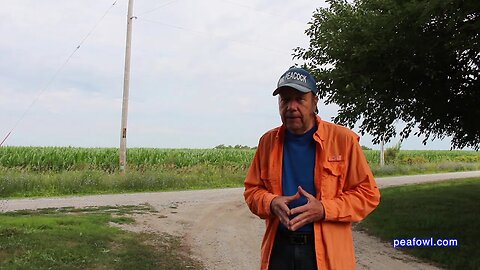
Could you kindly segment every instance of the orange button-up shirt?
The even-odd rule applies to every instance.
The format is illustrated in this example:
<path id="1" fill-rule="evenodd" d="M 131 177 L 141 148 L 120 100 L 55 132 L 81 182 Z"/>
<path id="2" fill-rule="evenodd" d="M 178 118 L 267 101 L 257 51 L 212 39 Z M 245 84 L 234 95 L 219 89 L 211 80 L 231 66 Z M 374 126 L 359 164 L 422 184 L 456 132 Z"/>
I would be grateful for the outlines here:
<path id="1" fill-rule="evenodd" d="M 322 203 L 325 209 L 325 220 L 314 222 L 315 247 L 318 269 L 355 269 L 355 259 L 351 226 L 351 222 L 363 220 L 380 202 L 380 193 L 359 143 L 359 137 L 352 131 L 344 127 L 323 121 L 317 116 L 316 120 L 318 129 L 313 135 L 316 145 L 314 180 L 317 197 Z M 247 204 L 253 213 L 266 221 L 266 229 L 261 248 L 261 269 L 268 269 L 270 256 L 279 222 L 278 218 L 271 212 L 270 205 L 274 198 L 282 195 L 282 175 L 283 149 L 285 126 L 281 126 L 266 132 L 260 139 L 258 147 L 245 181 L 245 189 L 244 196 Z"/>

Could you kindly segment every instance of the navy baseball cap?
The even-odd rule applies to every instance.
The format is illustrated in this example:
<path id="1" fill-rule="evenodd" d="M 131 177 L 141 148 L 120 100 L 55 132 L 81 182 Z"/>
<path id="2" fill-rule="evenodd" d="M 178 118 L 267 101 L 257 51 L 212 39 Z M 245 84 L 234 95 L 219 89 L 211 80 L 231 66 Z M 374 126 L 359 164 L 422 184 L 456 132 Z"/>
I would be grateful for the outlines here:
<path id="1" fill-rule="evenodd" d="M 290 87 L 304 93 L 312 92 L 315 96 L 318 92 L 316 85 L 316 81 L 314 77 L 310 73 L 303 69 L 294 67 L 287 70 L 280 78 L 277 84 L 277 88 L 274 90 L 273 94 L 274 96 L 278 94 L 280 89 L 286 87 Z"/>

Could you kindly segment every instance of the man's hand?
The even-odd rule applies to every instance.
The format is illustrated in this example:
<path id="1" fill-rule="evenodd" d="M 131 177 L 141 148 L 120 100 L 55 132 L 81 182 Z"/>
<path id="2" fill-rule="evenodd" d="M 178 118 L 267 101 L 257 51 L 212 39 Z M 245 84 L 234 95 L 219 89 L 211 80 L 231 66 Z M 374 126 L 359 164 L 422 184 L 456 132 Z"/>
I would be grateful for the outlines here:
<path id="1" fill-rule="evenodd" d="M 300 198 L 301 195 L 300 195 L 298 191 L 295 195 L 289 196 L 279 196 L 273 199 L 270 206 L 272 211 L 275 215 L 279 217 L 280 221 L 285 227 L 289 228 L 289 221 L 290 223 L 289 216 L 291 211 L 288 206 L 290 202 Z"/>
<path id="2" fill-rule="evenodd" d="M 316 221 L 323 220 L 325 217 L 325 213 L 323 204 L 317 199 L 315 197 L 304 190 L 299 185 L 297 194 L 299 194 L 307 198 L 307 204 L 294 208 L 290 210 L 289 214 L 292 215 L 298 214 L 299 215 L 288 222 L 286 226 L 289 230 L 294 231 L 309 223 L 312 223 Z"/>

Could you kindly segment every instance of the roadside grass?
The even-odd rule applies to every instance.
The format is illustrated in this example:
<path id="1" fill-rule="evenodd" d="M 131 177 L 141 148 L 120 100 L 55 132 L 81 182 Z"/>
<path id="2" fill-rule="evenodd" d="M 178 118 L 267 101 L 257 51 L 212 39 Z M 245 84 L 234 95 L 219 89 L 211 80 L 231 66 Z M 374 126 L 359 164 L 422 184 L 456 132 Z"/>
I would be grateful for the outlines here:
<path id="1" fill-rule="evenodd" d="M 233 166 L 223 166 L 219 167 L 208 165 L 197 165 L 188 167 L 179 168 L 166 166 L 144 171 L 130 170 L 124 175 L 97 170 L 70 171 L 54 172 L 50 171 L 42 172 L 27 171 L 15 169 L 8 169 L 0 167 L 0 198 L 23 197 L 48 197 L 55 196 L 118 193 L 160 191 L 187 190 L 238 187 L 242 186 L 246 173 L 243 169 Z"/>
<path id="2" fill-rule="evenodd" d="M 124 176 L 116 172 L 112 173 L 100 170 L 90 169 L 67 171 L 34 171 L 16 168 L 10 168 L 0 167 L 0 198 L 41 197 L 98 194 L 106 194 L 140 192 L 210 189 L 219 188 L 242 187 L 248 168 L 242 166 L 226 165 L 198 164 L 184 167 L 178 167 L 171 165 L 160 165 L 145 169 L 129 169 Z M 480 170 L 480 163 L 452 162 L 442 162 L 440 163 L 431 163 L 407 165 L 395 164 L 385 165 L 384 167 L 372 166 L 375 177 L 463 171 Z"/>
<path id="3" fill-rule="evenodd" d="M 81 209 L 69 208 L 33 210 L 25 210 L 0 214 L 0 269 L 173 269 L 204 269 L 200 263 L 188 257 L 182 249 L 180 238 L 169 235 L 141 234 L 124 231 L 108 224 L 112 223 L 130 223 L 134 221 L 128 214 L 151 211 L 149 206 L 123 206 L 121 207 L 98 207 Z"/>
<path id="4" fill-rule="evenodd" d="M 389 164 L 385 164 L 383 167 L 378 164 L 371 164 L 370 166 L 375 177 L 396 176 L 404 175 L 427 174 L 439 173 L 446 172 L 450 172 L 471 171 L 480 170 L 480 162 L 449 161 L 443 161 L 439 162 L 423 162 L 408 164 L 397 163 Z"/>
<path id="5" fill-rule="evenodd" d="M 387 188 L 381 190 L 382 197 L 380 205 L 376 210 L 357 226 L 371 234 L 378 236 L 393 246 L 393 239 L 431 239 L 458 239 L 458 247 L 405 247 L 400 249 L 406 252 L 421 258 L 427 259 L 449 269 L 477 269 L 480 264 L 480 231 L 477 226 L 480 219 L 480 201 L 478 195 L 480 191 L 480 178 L 470 178 L 444 181 L 435 183 L 421 184 Z"/>

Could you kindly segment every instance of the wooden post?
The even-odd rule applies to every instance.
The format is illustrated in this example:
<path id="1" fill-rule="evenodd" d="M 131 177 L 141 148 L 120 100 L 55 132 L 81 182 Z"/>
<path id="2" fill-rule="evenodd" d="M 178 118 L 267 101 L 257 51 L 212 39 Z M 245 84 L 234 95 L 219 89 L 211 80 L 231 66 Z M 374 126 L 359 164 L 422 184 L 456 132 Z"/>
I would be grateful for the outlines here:
<path id="1" fill-rule="evenodd" d="M 384 166 L 384 140 L 383 136 L 382 136 L 380 144 L 380 166 Z"/>
<path id="2" fill-rule="evenodd" d="M 126 145 L 127 127 L 128 105 L 129 92 L 130 70 L 131 44 L 132 20 L 134 19 L 133 14 L 133 0 L 129 0 L 128 4 L 127 25 L 126 45 L 125 58 L 124 80 L 123 97 L 122 110 L 122 114 L 120 138 L 120 147 L 119 156 L 120 170 L 123 175 L 125 173 L 127 161 L 126 160 Z"/>

